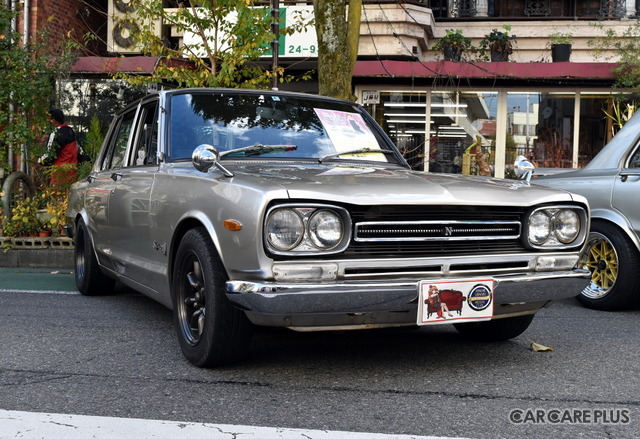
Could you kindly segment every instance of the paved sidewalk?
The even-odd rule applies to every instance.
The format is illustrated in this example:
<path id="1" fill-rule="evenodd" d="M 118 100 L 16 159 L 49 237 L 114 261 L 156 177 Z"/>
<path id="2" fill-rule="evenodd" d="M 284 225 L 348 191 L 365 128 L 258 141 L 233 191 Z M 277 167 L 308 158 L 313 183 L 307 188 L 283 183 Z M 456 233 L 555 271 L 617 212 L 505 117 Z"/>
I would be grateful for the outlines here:
<path id="1" fill-rule="evenodd" d="M 66 291 L 77 292 L 73 271 L 69 269 L 34 268 L 12 267 L 0 267 L 0 291 Z"/>

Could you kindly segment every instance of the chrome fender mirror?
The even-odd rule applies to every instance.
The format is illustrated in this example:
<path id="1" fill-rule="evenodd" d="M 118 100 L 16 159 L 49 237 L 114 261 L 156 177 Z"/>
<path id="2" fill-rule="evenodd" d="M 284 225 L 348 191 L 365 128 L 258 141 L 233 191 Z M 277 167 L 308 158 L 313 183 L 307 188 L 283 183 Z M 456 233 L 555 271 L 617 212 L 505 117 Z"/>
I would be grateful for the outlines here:
<path id="1" fill-rule="evenodd" d="M 192 154 L 192 165 L 199 171 L 205 173 L 213 166 L 220 170 L 226 177 L 233 177 L 232 173 L 223 167 L 220 163 L 220 153 L 214 146 L 207 144 L 202 144 L 195 148 Z"/>
<path id="2" fill-rule="evenodd" d="M 514 171 L 517 177 L 524 180 L 528 183 L 532 177 L 535 167 L 525 156 L 520 155 L 516 159 L 514 163 Z"/>

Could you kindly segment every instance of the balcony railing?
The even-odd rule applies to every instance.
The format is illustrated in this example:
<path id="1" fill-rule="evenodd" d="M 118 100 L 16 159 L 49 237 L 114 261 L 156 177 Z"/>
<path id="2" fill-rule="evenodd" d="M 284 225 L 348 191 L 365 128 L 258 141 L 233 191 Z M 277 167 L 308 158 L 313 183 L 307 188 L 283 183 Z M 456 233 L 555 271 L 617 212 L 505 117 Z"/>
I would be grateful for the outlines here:
<path id="1" fill-rule="evenodd" d="M 363 4 L 396 4 L 401 3 L 422 5 L 431 9 L 435 18 L 440 21 L 450 20 L 487 19 L 538 19 L 618 20 L 636 15 L 635 11 L 639 9 L 640 0 L 363 0 Z M 287 0 L 280 0 L 280 6 L 305 4 L 305 1 Z M 269 6 L 271 2 L 267 0 L 257 0 L 257 4 Z M 313 4 L 313 0 L 307 0 L 306 3 Z M 628 3 L 634 7 L 627 8 Z"/>
<path id="2" fill-rule="evenodd" d="M 426 0 L 426 5 L 432 9 L 435 18 L 440 20 L 457 19 L 507 18 L 512 19 L 577 19 L 618 20 L 626 17 L 628 13 L 627 2 L 633 3 L 632 11 L 636 11 L 636 0 L 522 0 Z"/>

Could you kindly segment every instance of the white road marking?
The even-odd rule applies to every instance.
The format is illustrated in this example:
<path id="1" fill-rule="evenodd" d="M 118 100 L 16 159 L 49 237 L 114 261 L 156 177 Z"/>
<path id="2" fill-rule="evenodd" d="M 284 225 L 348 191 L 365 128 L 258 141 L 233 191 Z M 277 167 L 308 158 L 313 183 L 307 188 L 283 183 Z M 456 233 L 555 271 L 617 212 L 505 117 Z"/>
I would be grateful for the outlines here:
<path id="1" fill-rule="evenodd" d="M 174 439 L 184 437 L 193 437 L 211 439 L 455 439 L 442 437 L 369 433 L 281 428 L 168 421 L 75 415 L 0 410 L 0 439 L 84 439 L 88 438 L 97 439 Z"/>
<path id="2" fill-rule="evenodd" d="M 69 295 L 77 295 L 81 294 L 77 291 L 63 290 L 39 290 L 5 289 L 0 289 L 0 293 L 19 293 L 42 294 L 46 294 Z"/>

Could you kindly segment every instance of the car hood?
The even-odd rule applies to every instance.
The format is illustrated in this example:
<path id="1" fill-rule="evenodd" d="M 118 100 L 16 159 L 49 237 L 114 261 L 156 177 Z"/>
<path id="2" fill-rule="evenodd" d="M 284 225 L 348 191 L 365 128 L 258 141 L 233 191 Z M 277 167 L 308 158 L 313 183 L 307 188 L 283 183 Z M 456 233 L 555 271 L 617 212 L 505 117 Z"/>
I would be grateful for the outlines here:
<path id="1" fill-rule="evenodd" d="M 367 205 L 380 204 L 403 204 L 494 205 L 517 205 L 526 206 L 547 202 L 560 202 L 574 199 L 568 192 L 519 181 L 452 174 L 443 174 L 419 172 L 397 167 L 385 167 L 361 165 L 289 164 L 267 164 L 263 162 L 258 164 L 238 163 L 232 166 L 226 166 L 235 174 L 233 178 L 237 183 L 266 190 L 269 185 L 276 185 L 286 190 L 292 199 L 320 199 L 328 201 Z"/>

